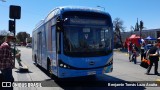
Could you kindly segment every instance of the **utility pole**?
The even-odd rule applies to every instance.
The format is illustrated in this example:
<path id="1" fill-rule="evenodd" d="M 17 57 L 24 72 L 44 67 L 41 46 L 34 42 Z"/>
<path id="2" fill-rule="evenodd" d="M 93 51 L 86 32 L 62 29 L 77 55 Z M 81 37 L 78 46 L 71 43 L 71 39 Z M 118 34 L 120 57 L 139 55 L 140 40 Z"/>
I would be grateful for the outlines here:
<path id="1" fill-rule="evenodd" d="M 10 19 L 14 19 L 13 20 L 9 20 L 9 31 L 14 33 L 15 40 L 14 41 L 14 65 L 15 67 L 15 62 L 16 48 L 16 36 L 15 38 L 16 32 L 16 19 L 20 19 L 21 15 L 21 7 L 20 6 L 10 5 L 9 16 Z"/>
<path id="2" fill-rule="evenodd" d="M 137 21 L 136 26 L 138 32 L 139 30 L 139 26 L 138 19 L 137 17 Z"/>
<path id="3" fill-rule="evenodd" d="M 140 39 L 141 39 L 143 26 L 143 21 L 141 19 L 140 24 Z"/>

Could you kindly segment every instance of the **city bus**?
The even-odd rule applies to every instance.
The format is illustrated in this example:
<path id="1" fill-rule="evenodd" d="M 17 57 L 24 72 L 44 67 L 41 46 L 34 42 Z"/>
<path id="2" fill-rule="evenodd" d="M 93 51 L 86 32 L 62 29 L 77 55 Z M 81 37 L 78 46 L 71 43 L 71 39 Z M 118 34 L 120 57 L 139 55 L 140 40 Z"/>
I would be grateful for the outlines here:
<path id="1" fill-rule="evenodd" d="M 52 10 L 45 19 L 40 21 L 40 22 L 35 28 L 33 31 L 32 36 L 32 57 L 35 64 L 40 66 L 44 68 L 51 75 L 57 76 L 59 78 L 65 78 L 74 77 L 87 76 L 91 75 L 93 76 L 102 74 L 112 72 L 113 68 L 113 27 L 112 20 L 110 14 L 98 9 L 91 8 L 85 7 L 74 7 L 68 6 L 70 7 L 59 7 Z"/>

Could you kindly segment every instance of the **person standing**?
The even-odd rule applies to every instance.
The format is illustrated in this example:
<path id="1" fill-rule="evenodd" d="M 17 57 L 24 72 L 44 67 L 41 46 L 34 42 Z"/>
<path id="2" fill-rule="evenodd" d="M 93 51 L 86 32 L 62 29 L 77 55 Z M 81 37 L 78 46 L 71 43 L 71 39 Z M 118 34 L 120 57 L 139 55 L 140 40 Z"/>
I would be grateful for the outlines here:
<path id="1" fill-rule="evenodd" d="M 130 63 L 131 61 L 132 49 L 132 45 L 133 45 L 131 41 L 130 41 L 128 45 L 128 48 L 129 58 Z"/>
<path id="2" fill-rule="evenodd" d="M 12 55 L 12 50 L 10 46 L 10 41 L 14 38 L 12 36 L 8 36 L 5 38 L 5 42 L 1 44 L 0 49 L 0 69 L 2 73 L 4 81 L 5 82 L 14 82 L 14 79 L 12 74 L 12 70 L 14 67 L 14 59 Z M 13 87 L 6 87 L 2 90 L 13 90 Z"/>
<path id="3" fill-rule="evenodd" d="M 159 49 L 158 51 L 159 47 L 158 43 L 155 43 L 153 47 L 150 48 L 152 49 L 150 49 L 148 54 L 149 56 L 150 64 L 148 68 L 147 69 L 146 75 L 147 74 L 148 75 L 153 65 L 153 62 L 155 64 L 154 73 L 155 75 L 159 75 L 158 71 L 158 67 L 159 55 Z"/>
<path id="4" fill-rule="evenodd" d="M 139 55 L 137 46 L 135 45 L 137 44 L 133 44 L 132 51 L 132 60 L 130 60 L 134 62 L 135 65 L 137 62 L 137 56 Z"/>
<path id="5" fill-rule="evenodd" d="M 141 45 L 141 62 L 145 57 L 145 44 L 144 41 Z"/>

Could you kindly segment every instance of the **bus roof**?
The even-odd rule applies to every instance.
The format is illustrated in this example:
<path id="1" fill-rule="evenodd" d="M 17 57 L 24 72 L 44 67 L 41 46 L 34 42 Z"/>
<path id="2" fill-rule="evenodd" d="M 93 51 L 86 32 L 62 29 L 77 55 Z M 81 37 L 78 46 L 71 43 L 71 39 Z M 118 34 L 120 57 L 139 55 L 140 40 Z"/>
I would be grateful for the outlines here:
<path id="1" fill-rule="evenodd" d="M 109 13 L 106 12 L 99 9 L 86 7 L 78 6 L 64 6 L 62 7 L 58 7 L 54 9 L 49 13 L 45 19 L 40 21 L 36 26 L 35 29 L 39 27 L 50 20 L 51 19 L 55 16 L 63 14 L 64 12 L 71 11 L 80 11 L 89 12 L 93 12 L 102 14 L 110 16 Z"/>
<path id="2" fill-rule="evenodd" d="M 52 10 L 45 19 L 45 22 L 49 21 L 50 19 L 57 15 L 63 14 L 64 12 L 71 11 L 78 11 L 91 12 L 99 13 L 111 16 L 109 14 L 99 9 L 86 7 L 78 6 L 64 6 L 62 7 L 58 7 Z"/>

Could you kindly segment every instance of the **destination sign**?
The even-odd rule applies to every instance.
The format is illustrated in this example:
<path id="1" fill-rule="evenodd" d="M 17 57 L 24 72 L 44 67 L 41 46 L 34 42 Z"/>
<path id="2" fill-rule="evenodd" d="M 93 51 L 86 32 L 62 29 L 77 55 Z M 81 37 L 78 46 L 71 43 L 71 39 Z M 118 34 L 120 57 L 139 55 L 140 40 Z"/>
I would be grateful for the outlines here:
<path id="1" fill-rule="evenodd" d="M 74 18 L 70 18 L 70 24 L 81 24 L 86 25 L 84 24 L 93 25 L 106 25 L 106 21 L 105 20 L 101 20 L 89 19 L 82 19 Z"/>

